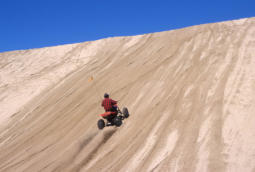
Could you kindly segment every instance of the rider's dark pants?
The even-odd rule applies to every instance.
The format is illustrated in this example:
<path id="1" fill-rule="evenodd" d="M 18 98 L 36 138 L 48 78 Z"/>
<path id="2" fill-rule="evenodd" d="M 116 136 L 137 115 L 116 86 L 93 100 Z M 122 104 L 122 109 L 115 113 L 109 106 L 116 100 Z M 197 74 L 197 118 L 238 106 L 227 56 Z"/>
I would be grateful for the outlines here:
<path id="1" fill-rule="evenodd" d="M 112 114 L 111 115 L 103 117 L 104 118 L 108 120 L 110 122 L 117 116 Z"/>
<path id="2" fill-rule="evenodd" d="M 117 108 L 113 107 L 112 108 L 110 111 L 113 112 L 115 112 L 115 114 L 112 114 L 108 116 L 104 117 L 102 117 L 106 119 L 110 122 L 116 117 L 118 113 Z"/>

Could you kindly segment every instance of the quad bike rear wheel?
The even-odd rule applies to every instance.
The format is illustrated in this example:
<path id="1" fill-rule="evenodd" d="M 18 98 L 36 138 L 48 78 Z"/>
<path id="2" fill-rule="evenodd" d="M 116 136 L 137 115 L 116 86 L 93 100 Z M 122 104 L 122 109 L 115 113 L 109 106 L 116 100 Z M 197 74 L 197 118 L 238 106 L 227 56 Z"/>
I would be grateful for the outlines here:
<path id="1" fill-rule="evenodd" d="M 105 127 L 105 123 L 103 119 L 98 120 L 98 123 L 97 124 L 99 129 L 101 130 Z"/>
<path id="2" fill-rule="evenodd" d="M 117 116 L 117 118 L 116 116 L 113 120 L 115 126 L 116 125 L 118 127 L 122 125 L 122 119 L 121 118 Z"/>

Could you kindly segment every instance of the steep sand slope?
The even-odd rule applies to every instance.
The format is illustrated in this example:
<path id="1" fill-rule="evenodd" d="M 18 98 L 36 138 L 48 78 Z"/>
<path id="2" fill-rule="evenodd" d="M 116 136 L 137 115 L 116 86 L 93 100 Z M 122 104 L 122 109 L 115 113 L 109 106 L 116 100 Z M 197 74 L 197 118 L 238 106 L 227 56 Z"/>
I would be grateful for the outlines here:
<path id="1" fill-rule="evenodd" d="M 64 46 L 22 51 L 9 52 L 0 54 L 1 64 L 1 114 L 0 157 L 0 171 L 143 171 L 255 171 L 255 55 L 255 18 L 197 26 L 171 31 L 131 37 L 112 38 L 96 41 Z M 108 128 L 99 132 L 96 125 L 98 115 L 104 111 L 100 106 L 100 100 L 104 92 L 109 92 L 112 98 L 119 100 L 119 107 L 127 106 L 132 115 L 120 128 Z M 89 82 L 90 75 L 95 79 Z"/>

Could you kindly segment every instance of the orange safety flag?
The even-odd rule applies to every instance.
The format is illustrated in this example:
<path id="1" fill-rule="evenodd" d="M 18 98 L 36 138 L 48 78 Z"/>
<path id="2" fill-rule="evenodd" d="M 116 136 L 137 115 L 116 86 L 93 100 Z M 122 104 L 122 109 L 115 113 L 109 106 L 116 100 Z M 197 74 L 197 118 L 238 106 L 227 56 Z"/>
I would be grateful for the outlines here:
<path id="1" fill-rule="evenodd" d="M 88 81 L 90 82 L 93 81 L 94 77 L 93 79 L 93 76 L 91 76 Z"/>

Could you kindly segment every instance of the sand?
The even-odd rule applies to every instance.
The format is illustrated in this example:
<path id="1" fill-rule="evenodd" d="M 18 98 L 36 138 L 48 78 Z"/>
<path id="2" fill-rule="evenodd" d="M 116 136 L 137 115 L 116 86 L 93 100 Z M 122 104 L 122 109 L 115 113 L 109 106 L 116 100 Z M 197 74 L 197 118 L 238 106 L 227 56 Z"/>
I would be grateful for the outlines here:
<path id="1" fill-rule="evenodd" d="M 237 20 L 196 26 L 171 31 L 128 37 L 109 38 L 96 41 L 36 49 L 0 53 L 0 171 L 124 171 L 194 171 L 198 172 L 205 171 L 240 171 L 251 172 L 255 171 L 255 68 L 255 18 Z M 131 115 L 120 128 L 109 127 L 99 132 L 96 123 L 103 110 L 100 103 L 105 92 L 109 93 L 112 98 L 119 101 L 119 107 L 128 107 Z"/>

